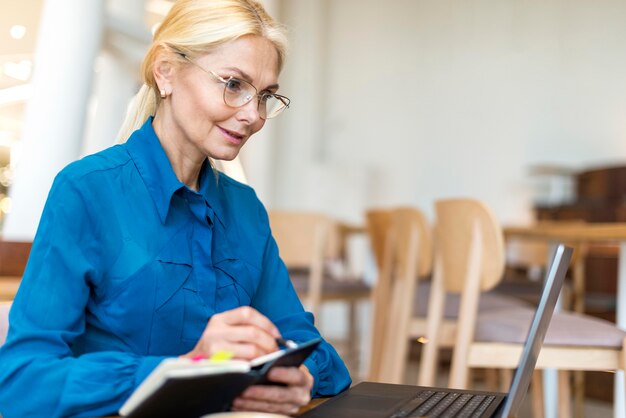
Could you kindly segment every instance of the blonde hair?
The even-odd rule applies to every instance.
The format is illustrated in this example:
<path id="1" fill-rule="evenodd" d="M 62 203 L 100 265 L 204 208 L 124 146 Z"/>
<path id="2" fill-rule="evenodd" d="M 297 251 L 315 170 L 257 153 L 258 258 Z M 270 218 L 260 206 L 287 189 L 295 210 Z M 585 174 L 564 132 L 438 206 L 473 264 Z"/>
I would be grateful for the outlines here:
<path id="1" fill-rule="evenodd" d="M 282 70 L 287 48 L 287 41 L 284 29 L 270 16 L 257 0 L 177 0 L 166 17 L 154 34 L 152 44 L 145 57 L 141 69 L 143 85 L 129 105 L 125 120 L 118 134 L 118 142 L 125 142 L 133 131 L 141 127 L 148 117 L 155 114 L 161 100 L 158 87 L 153 74 L 153 67 L 156 59 L 163 51 L 172 54 L 172 59 L 183 62 L 184 58 L 180 54 L 195 57 L 209 53 L 218 46 L 246 35 L 255 35 L 263 37 L 272 42 L 278 53 L 278 71 Z"/>

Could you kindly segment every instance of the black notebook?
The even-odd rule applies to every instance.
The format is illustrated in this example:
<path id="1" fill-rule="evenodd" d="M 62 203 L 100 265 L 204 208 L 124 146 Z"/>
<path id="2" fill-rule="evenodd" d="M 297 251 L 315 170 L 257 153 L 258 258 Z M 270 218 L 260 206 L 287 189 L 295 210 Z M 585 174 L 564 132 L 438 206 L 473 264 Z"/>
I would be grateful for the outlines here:
<path id="1" fill-rule="evenodd" d="M 266 377 L 271 368 L 278 366 L 297 367 L 314 351 L 322 339 L 317 338 L 291 348 L 287 348 L 250 361 L 231 360 L 225 361 L 213 361 L 207 360 L 195 361 L 188 359 L 173 358 L 162 361 L 146 379 L 137 388 L 120 409 L 119 414 L 130 418 L 159 417 L 195 418 L 205 414 L 229 410 L 233 400 L 249 386 L 257 384 L 271 384 Z"/>

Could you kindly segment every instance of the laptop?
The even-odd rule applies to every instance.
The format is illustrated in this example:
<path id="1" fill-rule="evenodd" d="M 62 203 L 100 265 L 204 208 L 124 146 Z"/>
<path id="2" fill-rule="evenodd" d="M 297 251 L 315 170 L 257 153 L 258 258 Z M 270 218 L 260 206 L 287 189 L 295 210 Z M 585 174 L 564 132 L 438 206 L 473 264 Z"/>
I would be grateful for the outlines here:
<path id="1" fill-rule="evenodd" d="M 508 393 L 501 393 L 389 384 L 368 382 L 360 383 L 302 415 L 301 418 L 354 418 L 457 417 L 515 417 L 528 389 L 537 359 L 565 278 L 572 254 L 572 249 L 560 243 L 554 252 L 550 266 L 546 273 L 545 283 L 539 303 L 532 321 L 524 347 Z"/>

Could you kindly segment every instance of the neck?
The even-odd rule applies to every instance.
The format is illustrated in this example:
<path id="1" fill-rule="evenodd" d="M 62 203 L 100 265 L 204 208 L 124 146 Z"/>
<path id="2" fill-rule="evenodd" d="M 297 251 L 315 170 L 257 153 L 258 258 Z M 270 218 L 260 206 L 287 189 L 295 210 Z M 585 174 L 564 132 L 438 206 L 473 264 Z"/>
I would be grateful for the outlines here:
<path id="1" fill-rule="evenodd" d="M 175 130 L 167 128 L 167 124 L 157 111 L 153 121 L 153 128 L 168 158 L 176 176 L 180 181 L 192 190 L 199 191 L 199 175 L 206 158 L 194 148 L 189 146 L 188 142 L 181 139 L 180 135 L 177 135 Z"/>

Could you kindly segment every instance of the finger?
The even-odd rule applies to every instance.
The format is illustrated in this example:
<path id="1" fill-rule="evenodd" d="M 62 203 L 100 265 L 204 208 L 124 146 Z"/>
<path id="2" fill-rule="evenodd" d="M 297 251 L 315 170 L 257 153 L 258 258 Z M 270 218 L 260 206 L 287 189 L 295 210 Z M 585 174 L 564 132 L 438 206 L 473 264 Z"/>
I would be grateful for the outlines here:
<path id="1" fill-rule="evenodd" d="M 269 334 L 274 338 L 280 337 L 280 333 L 275 325 L 265 316 L 253 308 L 248 306 L 245 306 L 221 313 L 222 319 L 227 325 L 253 325 L 263 330 Z"/>
<path id="2" fill-rule="evenodd" d="M 288 387 L 269 385 L 255 385 L 246 389 L 239 397 L 244 400 L 288 404 L 299 406 L 297 407 L 303 406 L 309 403 L 311 399 L 310 388 L 302 386 L 292 386 Z"/>
<path id="3" fill-rule="evenodd" d="M 313 383 L 313 379 L 310 373 L 305 373 L 302 369 L 294 367 L 274 367 L 269 371 L 268 378 L 274 382 L 287 384 L 289 386 L 301 386 L 310 389 Z"/>
<path id="4" fill-rule="evenodd" d="M 302 406 L 306 405 L 310 400 L 310 392 L 302 387 L 285 387 L 266 385 L 256 385 L 248 388 L 240 395 L 234 405 L 242 408 L 263 405 L 264 410 L 268 409 L 275 409 L 271 405 L 286 406 L 290 410 L 296 411 Z"/>
<path id="5" fill-rule="evenodd" d="M 234 342 L 223 340 L 222 341 L 216 342 L 212 345 L 210 356 L 218 352 L 226 352 L 232 355 L 232 359 L 238 359 L 251 360 L 276 350 L 267 350 L 254 343 L 246 343 Z"/>
<path id="6" fill-rule="evenodd" d="M 252 344 L 258 347 L 261 351 L 260 355 L 269 353 L 278 350 L 278 346 L 275 338 L 264 330 L 261 329 L 255 326 L 247 325 L 242 325 L 236 326 L 229 327 L 228 332 L 227 340 L 237 343 Z"/>
<path id="7" fill-rule="evenodd" d="M 299 411 L 299 406 L 287 403 L 275 403 L 264 401 L 253 400 L 238 398 L 233 402 L 231 410 L 234 411 L 249 411 L 273 413 L 277 414 L 294 415 Z"/>
<path id="8" fill-rule="evenodd" d="M 218 351 L 227 351 L 232 353 L 234 357 L 252 359 L 278 350 L 278 346 L 275 339 L 264 331 L 253 326 L 222 326 L 218 327 L 211 327 L 203 334 L 202 338 L 206 343 L 211 355 Z"/>

